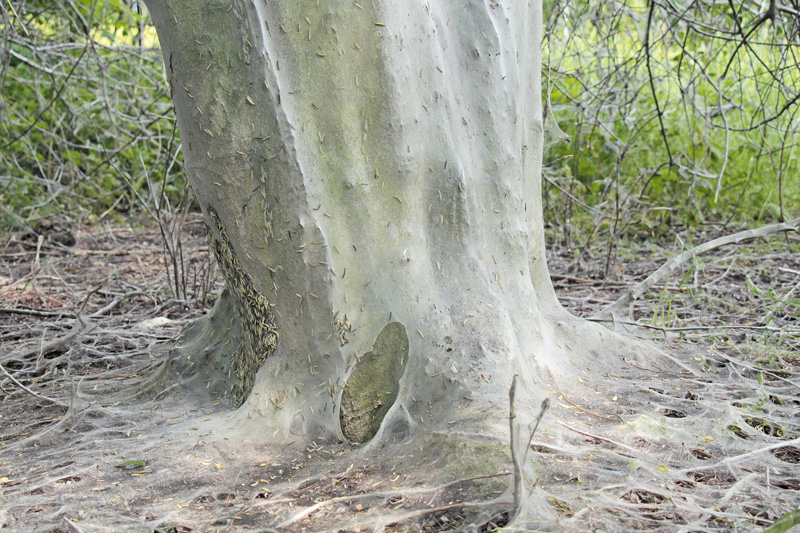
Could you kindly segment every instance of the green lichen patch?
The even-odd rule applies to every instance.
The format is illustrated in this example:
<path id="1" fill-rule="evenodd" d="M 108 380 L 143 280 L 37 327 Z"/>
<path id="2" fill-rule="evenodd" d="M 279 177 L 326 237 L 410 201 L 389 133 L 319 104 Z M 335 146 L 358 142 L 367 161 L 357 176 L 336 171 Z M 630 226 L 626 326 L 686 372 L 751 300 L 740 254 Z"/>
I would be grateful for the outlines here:
<path id="1" fill-rule="evenodd" d="M 341 428 L 344 435 L 350 442 L 363 443 L 374 437 L 389 409 L 397 398 L 400 378 L 402 377 L 408 357 L 408 339 L 404 326 L 396 321 L 384 327 L 377 338 L 372 351 L 365 354 L 360 358 L 345 385 L 341 400 L 340 419 Z"/>
<path id="2" fill-rule="evenodd" d="M 233 250 L 223 224 L 214 210 L 209 208 L 210 217 L 216 227 L 219 238 L 210 229 L 208 233 L 210 246 L 213 251 L 225 279 L 227 288 L 234 298 L 236 310 L 241 320 L 244 339 L 234 349 L 227 371 L 232 403 L 237 406 L 241 405 L 250 393 L 254 384 L 256 373 L 263 363 L 274 351 L 277 344 L 278 335 L 274 319 L 268 301 L 255 287 L 249 274 L 243 270 Z"/>

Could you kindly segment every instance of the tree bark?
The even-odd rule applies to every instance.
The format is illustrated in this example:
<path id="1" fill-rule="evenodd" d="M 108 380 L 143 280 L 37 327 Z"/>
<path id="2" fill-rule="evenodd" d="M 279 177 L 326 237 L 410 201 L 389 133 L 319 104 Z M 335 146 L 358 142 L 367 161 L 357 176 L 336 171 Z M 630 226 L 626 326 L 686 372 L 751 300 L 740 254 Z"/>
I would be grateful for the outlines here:
<path id="1" fill-rule="evenodd" d="M 507 434 L 507 392 L 514 374 L 519 374 L 518 405 L 540 405 L 552 374 L 570 381 L 575 368 L 593 364 L 601 348 L 621 356 L 626 346 L 603 328 L 571 318 L 557 303 L 546 268 L 540 188 L 543 136 L 541 72 L 541 2 L 370 0 L 341 3 L 324 0 L 148 0 L 159 34 L 182 139 L 187 176 L 208 223 L 209 239 L 228 285 L 211 315 L 189 329 L 174 363 L 181 371 L 236 403 L 239 423 L 266 436 L 371 442 L 451 430 L 456 420 L 460 432 Z"/>

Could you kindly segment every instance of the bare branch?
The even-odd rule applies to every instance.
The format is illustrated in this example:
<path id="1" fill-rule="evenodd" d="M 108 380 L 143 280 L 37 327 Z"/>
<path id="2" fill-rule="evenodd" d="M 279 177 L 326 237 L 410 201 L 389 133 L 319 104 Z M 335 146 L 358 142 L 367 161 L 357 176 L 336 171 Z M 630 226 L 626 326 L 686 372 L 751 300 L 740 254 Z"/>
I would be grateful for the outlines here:
<path id="1" fill-rule="evenodd" d="M 596 319 L 605 319 L 617 314 L 628 305 L 642 296 L 654 285 L 670 274 L 681 265 L 701 254 L 727 245 L 788 231 L 796 231 L 800 223 L 800 217 L 788 222 L 768 225 L 757 229 L 746 230 L 701 244 L 671 259 L 644 280 L 628 290 L 614 302 L 592 317 Z"/>

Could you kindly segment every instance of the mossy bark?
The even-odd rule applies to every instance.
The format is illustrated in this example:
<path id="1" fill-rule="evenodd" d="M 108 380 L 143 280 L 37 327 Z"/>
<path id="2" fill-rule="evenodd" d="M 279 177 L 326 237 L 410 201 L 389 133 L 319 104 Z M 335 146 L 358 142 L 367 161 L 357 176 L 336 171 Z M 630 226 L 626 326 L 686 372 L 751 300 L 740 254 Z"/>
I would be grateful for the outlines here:
<path id="1" fill-rule="evenodd" d="M 340 410 L 340 421 L 343 434 L 350 442 L 364 443 L 376 435 L 384 418 L 397 398 L 400 383 L 408 358 L 408 338 L 404 327 L 400 323 L 394 322 L 384 327 L 378 337 L 372 350 L 359 357 L 343 389 Z"/>

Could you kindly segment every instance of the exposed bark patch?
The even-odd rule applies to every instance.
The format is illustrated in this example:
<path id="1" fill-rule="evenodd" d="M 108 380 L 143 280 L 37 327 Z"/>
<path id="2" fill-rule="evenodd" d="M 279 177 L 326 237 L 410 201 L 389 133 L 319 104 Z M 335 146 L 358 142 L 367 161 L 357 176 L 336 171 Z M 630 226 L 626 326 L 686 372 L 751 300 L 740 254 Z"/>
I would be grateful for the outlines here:
<path id="1" fill-rule="evenodd" d="M 372 351 L 366 353 L 360 358 L 345 385 L 341 400 L 340 421 L 343 434 L 350 442 L 363 443 L 374 437 L 389 409 L 397 398 L 399 387 L 399 381 L 403 374 L 408 357 L 408 339 L 404 326 L 396 321 L 385 326 L 377 338 Z"/>
<path id="2" fill-rule="evenodd" d="M 235 350 L 231 357 L 227 372 L 232 403 L 237 406 L 243 403 L 252 389 L 257 371 L 268 357 L 274 352 L 278 338 L 277 328 L 267 300 L 255 287 L 249 274 L 242 269 L 232 247 L 223 224 L 214 210 L 209 207 L 209 214 L 216 227 L 219 237 L 215 237 L 214 232 L 208 231 L 209 242 L 227 283 L 226 287 L 234 297 L 236 311 L 240 319 L 244 335 L 243 341 Z M 231 326 L 236 318 L 234 315 Z"/>

